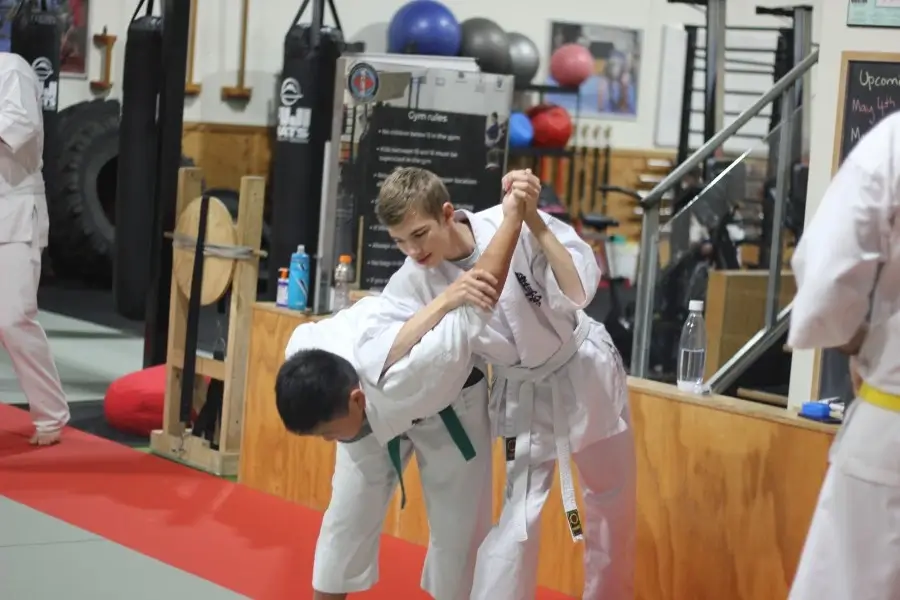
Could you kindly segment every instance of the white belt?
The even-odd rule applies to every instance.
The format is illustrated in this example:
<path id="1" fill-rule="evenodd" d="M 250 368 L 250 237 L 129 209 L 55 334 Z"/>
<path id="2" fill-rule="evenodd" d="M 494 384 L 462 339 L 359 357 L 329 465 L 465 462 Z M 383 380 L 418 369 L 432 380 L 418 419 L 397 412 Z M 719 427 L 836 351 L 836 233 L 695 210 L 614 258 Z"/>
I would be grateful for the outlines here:
<path id="1" fill-rule="evenodd" d="M 519 366 L 513 367 L 495 367 L 498 385 L 494 385 L 492 404 L 499 405 L 500 394 L 516 395 L 518 401 L 515 415 L 511 415 L 511 403 L 506 403 L 506 420 L 516 417 L 518 435 L 514 438 L 505 437 L 507 446 L 507 500 L 514 508 L 519 541 L 527 540 L 527 495 L 531 469 L 531 435 L 534 406 L 535 384 L 549 380 L 552 392 L 553 433 L 555 442 L 563 506 L 573 540 L 578 541 L 583 538 L 582 527 L 578 511 L 571 469 L 571 456 L 568 421 L 562 400 L 558 377 L 551 377 L 573 358 L 589 334 L 591 321 L 579 310 L 577 325 L 572 337 L 567 341 L 542 365 L 532 368 Z"/>

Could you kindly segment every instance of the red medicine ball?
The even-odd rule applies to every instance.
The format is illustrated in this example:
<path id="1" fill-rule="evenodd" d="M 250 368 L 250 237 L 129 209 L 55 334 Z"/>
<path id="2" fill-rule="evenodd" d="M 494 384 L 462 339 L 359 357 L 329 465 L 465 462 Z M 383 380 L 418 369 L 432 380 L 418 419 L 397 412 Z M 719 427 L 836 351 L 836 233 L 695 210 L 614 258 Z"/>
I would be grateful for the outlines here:
<path id="1" fill-rule="evenodd" d="M 573 123 L 567 110 L 559 106 L 545 105 L 540 105 L 529 110 L 529 114 L 534 131 L 533 145 L 538 147 L 555 148 L 566 148 L 573 131 Z"/>

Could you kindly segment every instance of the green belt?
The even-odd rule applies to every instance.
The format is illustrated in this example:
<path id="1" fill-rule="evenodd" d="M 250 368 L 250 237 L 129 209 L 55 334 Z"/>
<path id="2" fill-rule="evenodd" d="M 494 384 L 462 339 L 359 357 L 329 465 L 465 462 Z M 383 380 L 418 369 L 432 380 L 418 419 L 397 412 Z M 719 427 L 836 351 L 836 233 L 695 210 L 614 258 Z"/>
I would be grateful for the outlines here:
<path id="1" fill-rule="evenodd" d="M 442 410 L 439 414 L 451 438 L 458 448 L 467 462 L 472 460 L 476 455 L 475 449 L 460 420 L 453 407 L 448 407 Z M 401 494 L 401 509 L 405 507 L 406 499 L 405 488 L 403 478 L 403 468 L 400 449 L 400 435 L 390 440 L 387 444 L 387 448 L 390 459 L 398 475 Z"/>

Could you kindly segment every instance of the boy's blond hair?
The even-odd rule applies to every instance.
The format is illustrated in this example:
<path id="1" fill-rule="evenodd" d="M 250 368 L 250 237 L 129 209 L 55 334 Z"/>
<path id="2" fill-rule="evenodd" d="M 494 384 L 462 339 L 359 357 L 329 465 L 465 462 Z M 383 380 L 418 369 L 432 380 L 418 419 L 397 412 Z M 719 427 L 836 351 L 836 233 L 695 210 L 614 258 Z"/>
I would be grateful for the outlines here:
<path id="1" fill-rule="evenodd" d="M 381 224 L 388 227 L 393 227 L 402 223 L 409 214 L 414 212 L 440 221 L 443 213 L 443 205 L 450 201 L 449 193 L 441 179 L 431 171 L 416 167 L 401 167 L 394 170 L 383 182 L 376 204 L 376 215 Z"/>

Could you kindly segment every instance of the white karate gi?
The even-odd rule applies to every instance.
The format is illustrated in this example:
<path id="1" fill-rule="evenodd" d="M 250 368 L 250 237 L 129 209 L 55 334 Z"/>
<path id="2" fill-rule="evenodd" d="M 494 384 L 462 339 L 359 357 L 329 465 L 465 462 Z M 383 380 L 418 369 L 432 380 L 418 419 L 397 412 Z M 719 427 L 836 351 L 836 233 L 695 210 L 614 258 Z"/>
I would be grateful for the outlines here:
<path id="1" fill-rule="evenodd" d="M 37 293 L 41 270 L 41 254 L 47 243 L 49 224 L 42 172 L 43 126 L 40 84 L 28 63 L 15 53 L 0 53 L 0 280 L 0 342 L 9 354 L 20 385 L 27 399 L 38 434 L 58 432 L 69 420 L 69 410 L 44 330 L 37 321 Z"/>
<path id="2" fill-rule="evenodd" d="M 366 414 L 374 433 L 351 443 L 338 443 L 331 501 L 325 513 L 314 557 L 313 588 L 326 593 L 353 593 L 371 588 L 378 580 L 378 548 L 387 507 L 399 480 L 384 444 L 400 434 L 403 466 L 415 452 L 421 478 L 431 534 L 421 585 L 435 600 L 469 600 L 474 573 L 476 552 L 491 526 L 491 441 L 486 380 L 462 390 L 476 360 L 447 363 L 444 356 L 442 335 L 453 336 L 451 319 L 416 347 L 415 351 L 388 370 L 379 386 L 368 382 L 354 355 L 363 321 L 368 314 L 379 311 L 383 303 L 377 298 L 365 298 L 328 319 L 298 326 L 286 347 L 287 358 L 302 349 L 317 348 L 342 356 L 357 367 L 366 396 Z M 452 404 L 477 454 L 467 463 L 436 412 Z M 441 408 L 424 414 L 418 411 L 421 396 L 444 398 Z M 441 372 L 440 382 L 432 375 L 436 368 Z"/>
<path id="3" fill-rule="evenodd" d="M 541 510 L 548 496 L 555 465 L 559 463 L 565 511 L 576 509 L 570 469 L 570 453 L 578 469 L 583 496 L 585 583 L 583 599 L 624 600 L 633 597 L 633 573 L 635 513 L 635 460 L 632 434 L 629 427 L 626 377 L 621 360 L 603 326 L 587 317 L 582 310 L 596 293 L 600 275 L 593 250 L 567 225 L 542 213 L 543 218 L 572 254 L 586 293 L 585 301 L 577 305 L 563 294 L 539 245 L 530 232 L 522 231 L 496 311 L 486 314 L 473 308 L 454 312 L 461 335 L 446 341 L 446 353 L 462 362 L 474 351 L 493 364 L 497 378 L 492 391 L 491 410 L 495 434 L 504 437 L 515 458 L 507 462 L 507 499 L 499 522 L 479 550 L 473 600 L 520 600 L 535 597 Z M 391 302 L 391 313 L 384 310 L 368 320 L 358 353 L 362 365 L 374 375 L 384 363 L 388 349 L 383 345 L 394 322 L 402 322 L 432 300 L 462 273 L 461 267 L 448 262 L 429 270 L 408 259 L 387 285 L 381 297 Z M 458 210 L 457 218 L 470 221 L 478 248 L 484 251 L 503 219 L 501 206 L 474 214 Z M 439 406 L 425 396 L 420 411 L 434 411 Z"/>
<path id="4" fill-rule="evenodd" d="M 831 183 L 810 225 L 806 228 L 792 260 L 798 290 L 793 305 L 789 343 L 794 348 L 835 347 L 847 343 L 866 320 L 871 301 L 870 329 L 858 356 L 859 372 L 864 382 L 857 399 L 849 408 L 830 452 L 830 466 L 824 482 L 790 596 L 791 600 L 894 600 L 900 597 L 900 366 L 900 226 L 895 220 L 900 204 L 900 113 L 887 118 L 859 141 Z M 886 396 L 892 406 L 885 407 L 882 401 Z"/>

